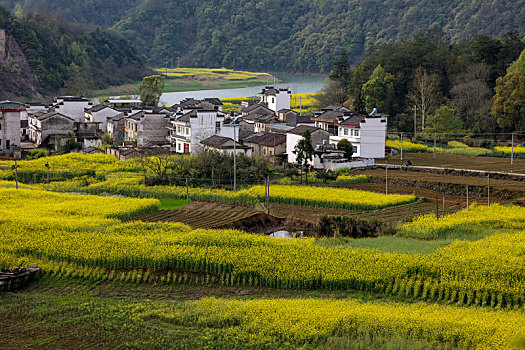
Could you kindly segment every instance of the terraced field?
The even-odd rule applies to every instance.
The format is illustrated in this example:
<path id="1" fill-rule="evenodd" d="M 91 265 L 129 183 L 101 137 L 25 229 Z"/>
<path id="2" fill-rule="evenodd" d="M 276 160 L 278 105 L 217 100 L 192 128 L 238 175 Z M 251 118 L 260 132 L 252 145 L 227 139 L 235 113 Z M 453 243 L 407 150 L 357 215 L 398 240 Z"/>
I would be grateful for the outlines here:
<path id="1" fill-rule="evenodd" d="M 262 212 L 251 211 L 241 207 L 230 206 L 217 203 L 206 203 L 196 202 L 181 209 L 175 210 L 160 210 L 134 219 L 145 222 L 181 222 L 194 228 L 213 229 L 241 229 L 245 231 L 254 233 L 263 232 L 271 228 L 280 226 L 284 220 L 266 214 Z"/>

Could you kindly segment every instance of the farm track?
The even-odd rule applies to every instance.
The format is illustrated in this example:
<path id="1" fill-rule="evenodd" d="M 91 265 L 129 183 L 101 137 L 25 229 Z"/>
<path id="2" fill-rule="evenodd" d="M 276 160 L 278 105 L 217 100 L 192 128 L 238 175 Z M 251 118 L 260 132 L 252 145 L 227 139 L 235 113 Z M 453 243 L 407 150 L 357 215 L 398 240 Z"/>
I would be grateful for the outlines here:
<path id="1" fill-rule="evenodd" d="M 241 209 L 227 210 L 213 210 L 180 209 L 176 210 L 163 210 L 142 216 L 136 219 L 145 222 L 181 222 L 195 228 L 207 228 L 207 229 L 224 227 L 229 224 L 232 224 L 240 220 L 245 219 L 258 214 L 257 212 L 253 212 Z"/>

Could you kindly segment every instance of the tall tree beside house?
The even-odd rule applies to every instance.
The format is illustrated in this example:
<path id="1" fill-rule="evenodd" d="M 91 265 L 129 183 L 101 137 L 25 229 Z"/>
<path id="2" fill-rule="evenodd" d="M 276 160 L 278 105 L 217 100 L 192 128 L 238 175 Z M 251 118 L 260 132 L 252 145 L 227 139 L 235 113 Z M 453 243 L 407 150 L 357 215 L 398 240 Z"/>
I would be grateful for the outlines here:
<path id="1" fill-rule="evenodd" d="M 424 133 L 427 116 L 436 106 L 440 99 L 439 90 L 439 81 L 437 76 L 428 74 L 427 70 L 421 66 L 415 70 L 411 88 L 407 96 L 407 100 L 409 103 L 408 107 L 415 106 L 421 117 L 421 131 Z"/>
<path id="2" fill-rule="evenodd" d="M 164 88 L 165 84 L 165 77 L 160 75 L 153 75 L 144 77 L 139 89 L 140 94 L 141 98 L 142 104 L 146 106 L 158 106 L 162 92 Z"/>
<path id="3" fill-rule="evenodd" d="M 361 91 L 367 110 L 371 111 L 375 108 L 382 112 L 391 113 L 394 102 L 394 76 L 384 70 L 382 66 L 378 65 L 371 74 L 369 79 L 363 86 Z"/>
<path id="4" fill-rule="evenodd" d="M 351 75 L 351 71 L 350 62 L 346 50 L 342 50 L 338 59 L 334 62 L 334 66 L 329 76 L 331 80 L 336 81 L 341 83 L 341 85 L 347 88 L 349 84 Z"/>
<path id="5" fill-rule="evenodd" d="M 294 148 L 293 152 L 296 156 L 296 160 L 301 166 L 302 171 L 305 173 L 306 183 L 308 185 L 308 178 L 309 164 L 307 164 L 313 160 L 314 151 L 311 138 L 311 134 L 308 130 L 303 133 L 302 137 L 299 141 Z M 301 184 L 302 182 L 302 173 L 301 175 Z"/>

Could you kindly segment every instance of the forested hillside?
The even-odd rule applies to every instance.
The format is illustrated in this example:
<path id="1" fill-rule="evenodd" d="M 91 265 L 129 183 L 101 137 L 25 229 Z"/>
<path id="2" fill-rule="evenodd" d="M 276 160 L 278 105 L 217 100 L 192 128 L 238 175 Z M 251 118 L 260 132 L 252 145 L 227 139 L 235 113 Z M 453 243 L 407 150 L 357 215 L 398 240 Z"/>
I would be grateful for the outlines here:
<path id="1" fill-rule="evenodd" d="M 433 26 L 443 29 L 452 43 L 467 40 L 480 33 L 498 37 L 510 30 L 525 31 L 525 0 L 468 1 L 462 0 L 441 1 L 431 0 L 400 1 L 396 0 L 307 0 L 301 1 L 283 0 L 279 1 L 263 0 L 188 0 L 175 1 L 149 0 L 94 0 L 86 1 L 72 0 L 0 0 L 12 8 L 19 2 L 25 11 L 48 11 L 62 16 L 68 20 L 82 23 L 114 27 L 134 43 L 156 65 L 162 65 L 166 62 L 177 62 L 178 56 L 184 66 L 227 67 L 269 71 L 328 72 L 341 49 L 346 49 L 351 59 L 356 61 L 366 52 L 379 45 L 410 37 L 418 32 L 425 32 Z"/>
<path id="2" fill-rule="evenodd" d="M 103 29 L 88 30 L 52 17 L 48 14 L 23 14 L 19 11 L 14 15 L 0 7 L 0 32 L 5 39 L 0 41 L 2 68 L 0 72 L 0 80 L 7 83 L 0 85 L 0 95 L 11 98 L 20 97 L 32 98 L 39 95 L 70 94 L 83 94 L 92 89 L 99 89 L 107 86 L 132 82 L 142 78 L 148 71 L 145 64 L 145 58 L 122 36 Z"/>

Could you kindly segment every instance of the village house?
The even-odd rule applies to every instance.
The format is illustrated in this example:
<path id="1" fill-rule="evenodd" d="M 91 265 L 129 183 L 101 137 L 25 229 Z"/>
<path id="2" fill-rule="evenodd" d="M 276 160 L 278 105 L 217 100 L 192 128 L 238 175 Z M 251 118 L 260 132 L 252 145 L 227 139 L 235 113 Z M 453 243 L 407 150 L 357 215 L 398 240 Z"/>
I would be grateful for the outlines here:
<path id="1" fill-rule="evenodd" d="M 212 151 L 216 151 L 225 154 L 232 154 L 234 153 L 239 154 L 251 155 L 251 148 L 233 140 L 232 138 L 225 137 L 217 135 L 214 135 L 199 142 L 203 145 L 204 150 Z"/>
<path id="2" fill-rule="evenodd" d="M 254 132 L 256 133 L 267 132 L 267 131 L 271 126 L 280 124 L 281 125 L 285 125 L 285 123 L 280 123 L 276 116 L 274 115 L 266 115 L 259 117 L 255 118 L 254 123 Z"/>
<path id="3" fill-rule="evenodd" d="M 263 157 L 267 158 L 270 162 L 274 164 L 278 164 L 282 163 L 282 157 L 286 151 L 286 135 L 274 133 L 257 133 L 243 140 L 243 144 L 251 149 L 251 155 L 257 157 Z"/>
<path id="4" fill-rule="evenodd" d="M 75 134 L 77 142 L 82 143 L 82 148 L 94 147 L 101 146 L 102 144 L 101 136 L 102 132 L 100 128 L 99 122 L 75 122 Z"/>
<path id="5" fill-rule="evenodd" d="M 125 148 L 107 147 L 106 150 L 106 154 L 110 155 L 122 161 L 123 161 L 134 158 L 140 157 L 143 155 L 138 149 L 134 148 Z"/>
<path id="6" fill-rule="evenodd" d="M 84 120 L 87 122 L 99 122 L 100 130 L 105 131 L 107 130 L 107 121 L 108 119 L 120 114 L 122 112 L 116 111 L 118 110 L 112 108 L 105 105 L 100 104 L 89 108 L 85 109 L 85 116 Z"/>
<path id="7" fill-rule="evenodd" d="M 346 108 L 342 106 L 329 106 L 319 111 L 314 113 L 314 117 L 310 118 L 315 122 L 315 127 L 322 129 L 329 132 L 331 134 L 337 136 L 338 134 L 338 129 L 337 124 L 350 117 L 355 114 L 355 113 Z"/>
<path id="8" fill-rule="evenodd" d="M 156 145 L 163 145 L 167 143 L 166 139 L 168 135 L 167 127 L 169 124 L 169 118 L 166 114 L 141 111 L 124 117 L 124 143 L 127 145 L 132 145 L 136 147 L 150 147 Z"/>
<path id="9" fill-rule="evenodd" d="M 374 113 L 368 116 L 358 115 L 354 115 L 337 123 L 336 125 L 338 129 L 337 136 L 330 136 L 330 143 L 336 145 L 342 139 L 347 139 L 353 146 L 354 150 L 353 157 L 368 158 L 384 158 L 385 154 L 385 145 L 387 126 L 387 115 Z"/>
<path id="10" fill-rule="evenodd" d="M 267 105 L 268 109 L 272 110 L 275 115 L 278 111 L 284 109 L 290 109 L 291 92 L 287 89 L 277 89 L 271 86 L 267 86 L 261 90 L 260 94 L 261 98 L 260 102 Z"/>
<path id="11" fill-rule="evenodd" d="M 296 156 L 293 151 L 294 151 L 297 144 L 302 139 L 305 132 L 309 131 L 311 135 L 312 145 L 314 148 L 322 146 L 328 144 L 330 139 L 330 133 L 325 130 L 311 126 L 301 125 L 289 131 L 286 135 L 286 149 L 287 159 L 288 163 L 296 163 Z"/>
<path id="12" fill-rule="evenodd" d="M 27 113 L 26 112 L 24 104 L 8 101 L 0 101 L 0 153 L 5 154 L 10 156 L 14 155 L 15 151 L 19 150 L 21 145 L 21 123 L 22 115 Z"/>
<path id="13" fill-rule="evenodd" d="M 169 132 L 168 138 L 173 152 L 184 154 L 197 154 L 202 148 L 201 141 L 211 136 L 221 133 L 222 125 L 225 119 L 225 115 L 217 109 L 195 109 L 185 113 L 178 113 L 175 117 L 171 119 L 171 123 L 167 128 Z"/>
<path id="14" fill-rule="evenodd" d="M 125 126 L 124 128 L 125 122 L 125 113 L 121 113 L 109 118 L 107 121 L 106 132 L 112 137 L 114 146 L 120 146 L 124 144 L 124 138 L 125 130 L 124 132 Z"/>
<path id="15" fill-rule="evenodd" d="M 57 140 L 61 140 L 70 135 L 74 135 L 75 131 L 75 121 L 71 118 L 54 111 L 46 113 L 40 112 L 28 115 L 29 133 L 29 140 L 34 143 L 36 147 L 47 147 L 53 150 L 57 145 L 55 144 Z"/>
<path id="16" fill-rule="evenodd" d="M 70 118 L 78 122 L 83 122 L 85 118 L 85 110 L 91 108 L 92 104 L 89 99 L 73 96 L 63 96 L 55 98 L 52 108 L 54 108 L 54 111 Z"/>

